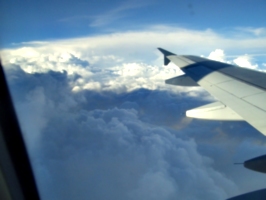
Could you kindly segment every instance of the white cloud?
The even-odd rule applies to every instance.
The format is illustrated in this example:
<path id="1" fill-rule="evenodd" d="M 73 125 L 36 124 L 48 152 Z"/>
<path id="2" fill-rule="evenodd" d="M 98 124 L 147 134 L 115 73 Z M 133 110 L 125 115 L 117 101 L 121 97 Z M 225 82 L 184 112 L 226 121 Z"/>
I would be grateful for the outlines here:
<path id="1" fill-rule="evenodd" d="M 251 63 L 252 57 L 251 57 L 248 55 L 242 55 L 244 56 L 240 56 L 233 60 L 234 63 L 241 67 L 244 67 L 253 69 L 257 69 L 258 67 L 258 65 L 257 64 L 253 64 Z"/>
<path id="2" fill-rule="evenodd" d="M 153 26 L 140 31 L 130 31 L 97 36 L 86 37 L 74 39 L 53 41 L 45 43 L 28 43 L 26 48 L 17 49 L 12 57 L 26 54 L 25 50 L 29 50 L 30 46 L 34 45 L 34 50 L 40 53 L 59 52 L 61 53 L 66 52 L 71 54 L 79 58 L 80 56 L 84 59 L 88 59 L 89 63 L 91 61 L 97 62 L 95 60 L 91 60 L 93 55 L 95 56 L 99 55 L 103 56 L 114 56 L 114 51 L 117 58 L 121 59 L 121 58 L 132 61 L 136 59 L 141 60 L 150 61 L 154 54 L 156 47 L 162 47 L 178 54 L 185 54 L 206 55 L 218 47 L 231 54 L 235 52 L 238 54 L 254 51 L 254 49 L 263 53 L 266 45 L 266 41 L 264 37 L 252 38 L 239 38 L 233 35 L 229 37 L 222 36 L 210 30 L 205 30 L 201 31 L 195 30 L 191 30 L 177 27 L 161 26 Z M 9 50 L 1 52 L 4 58 L 8 56 Z M 76 55 L 78 51 L 80 55 Z"/>
<path id="3" fill-rule="evenodd" d="M 221 49 L 216 49 L 216 50 L 211 52 L 208 57 L 210 59 L 222 62 L 225 62 L 225 55 L 223 50 Z"/>
<path id="4" fill-rule="evenodd" d="M 169 67 L 162 67 L 162 56 L 156 49 L 156 47 L 163 47 L 177 53 L 183 54 L 208 55 L 211 51 L 210 58 L 222 61 L 226 60 L 224 51 L 236 52 L 240 53 L 244 51 L 258 49 L 256 50 L 265 49 L 266 45 L 266 41 L 263 37 L 242 39 L 237 40 L 233 35 L 232 38 L 226 38 L 209 29 L 202 31 L 192 30 L 176 27 L 158 26 L 160 25 L 149 28 L 143 31 L 127 32 L 73 39 L 47 42 L 39 42 L 27 43 L 25 47 L 13 49 L 6 49 L 1 51 L 3 58 L 4 65 L 13 64 L 19 65 L 24 70 L 30 73 L 41 72 L 46 72 L 50 70 L 59 71 L 65 70 L 71 75 L 78 74 L 82 76 L 83 83 L 78 80 L 72 82 L 72 90 L 76 91 L 85 87 L 88 82 L 98 82 L 98 79 L 105 83 L 97 86 L 107 89 L 116 87 L 122 90 L 130 90 L 141 87 L 156 89 L 160 81 L 162 86 L 164 79 L 171 78 L 181 73 L 175 66 L 170 64 Z M 251 60 L 240 57 L 235 63 L 247 67 L 254 67 L 257 65 L 247 64 Z M 135 74 L 136 78 L 128 73 Z M 217 45 L 222 49 L 216 49 Z M 154 57 L 155 53 L 157 56 L 156 60 Z M 147 76 L 151 81 L 148 81 Z M 215 51 L 211 52 L 214 48 Z M 124 74 L 124 76 L 119 75 Z"/>
<path id="5" fill-rule="evenodd" d="M 66 81 L 67 74 L 59 73 L 26 74 L 20 71 L 8 71 L 9 77 L 19 77 L 15 79 L 9 79 L 21 120 L 25 115 L 24 103 L 30 108 L 27 122 L 20 120 L 26 131 L 34 126 L 38 127 L 38 140 L 32 135 L 25 138 L 31 141 L 30 145 L 36 145 L 34 151 L 30 151 L 39 188 L 43 199 L 74 199 L 79 192 L 79 199 L 103 199 L 107 197 L 113 199 L 152 199 L 156 198 L 175 199 L 177 195 L 183 199 L 197 198 L 212 199 L 223 199 L 237 192 L 237 186 L 229 179 L 212 168 L 213 161 L 198 152 L 196 142 L 192 139 L 177 137 L 174 132 L 156 125 L 157 121 L 169 123 L 169 119 L 165 121 L 168 112 L 177 111 L 181 109 L 174 104 L 179 98 L 179 94 L 139 89 L 135 91 L 118 95 L 113 92 L 84 91 L 79 93 L 72 93 Z M 36 128 L 27 134 L 36 134 Z M 176 118 L 180 118 L 179 112 L 175 112 Z"/>
<path id="6" fill-rule="evenodd" d="M 253 35 L 258 36 L 265 35 L 266 33 L 266 28 L 264 27 L 255 28 L 253 27 L 240 27 L 236 29 L 242 31 L 249 33 L 252 33 Z"/>
<path id="7" fill-rule="evenodd" d="M 236 168 L 233 164 L 236 158 L 242 161 L 264 152 L 265 138 L 243 123 L 208 122 L 188 119 L 183 116 L 185 111 L 209 102 L 211 97 L 200 89 L 194 88 L 184 88 L 165 85 L 163 80 L 179 75 L 181 71 L 172 64 L 162 67 L 163 57 L 155 48 L 160 46 L 180 54 L 208 55 L 212 58 L 228 61 L 224 52 L 246 51 L 249 44 L 250 49 L 264 50 L 266 45 L 264 38 L 233 39 L 223 37 L 211 30 L 199 31 L 162 26 L 157 26 L 144 31 L 131 32 L 41 43 L 29 43 L 19 48 L 2 50 L 4 64 L 16 106 L 29 148 L 38 183 L 43 199 L 75 199 L 78 192 L 80 199 L 176 199 L 177 195 L 181 199 L 223 199 L 264 186 L 265 180 L 259 175 L 253 180 L 254 174 L 241 167 Z M 247 67 L 253 66 L 250 57 L 246 57 L 241 61 Z M 256 149 L 251 155 L 249 149 Z M 248 180 L 251 185 L 244 184 Z"/>

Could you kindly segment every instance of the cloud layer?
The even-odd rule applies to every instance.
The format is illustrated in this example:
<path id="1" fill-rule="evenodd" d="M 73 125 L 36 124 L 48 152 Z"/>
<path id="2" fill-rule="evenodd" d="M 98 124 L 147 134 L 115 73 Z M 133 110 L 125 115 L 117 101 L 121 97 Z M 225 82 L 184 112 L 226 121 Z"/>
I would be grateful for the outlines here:
<path id="1" fill-rule="evenodd" d="M 229 61 L 225 50 L 234 53 L 241 48 L 235 44 L 242 44 L 243 48 L 253 40 L 252 48 L 258 51 L 265 45 L 260 38 L 233 41 L 209 30 L 199 31 L 157 26 L 150 31 L 123 33 L 60 41 L 26 44 L 18 48 L 2 50 L 6 73 L 36 176 L 42 199 L 189 199 L 224 199 L 239 194 L 264 187 L 264 179 L 256 173 L 233 164 L 265 153 L 265 137 L 243 122 L 219 122 L 192 120 L 184 117 L 184 111 L 214 101 L 207 93 L 198 88 L 184 88 L 165 85 L 163 80 L 176 76 L 181 73 L 174 65 L 162 66 L 162 56 L 154 49 L 157 45 L 175 50 L 178 43 L 178 52 L 187 52 L 192 49 L 191 54 L 208 55 L 213 59 L 237 63 L 241 57 Z M 248 56 L 239 64 L 252 61 Z M 187 38 L 193 38 L 194 44 L 188 43 Z M 200 45 L 209 38 L 208 45 Z M 175 40 L 181 36 L 184 40 Z"/>

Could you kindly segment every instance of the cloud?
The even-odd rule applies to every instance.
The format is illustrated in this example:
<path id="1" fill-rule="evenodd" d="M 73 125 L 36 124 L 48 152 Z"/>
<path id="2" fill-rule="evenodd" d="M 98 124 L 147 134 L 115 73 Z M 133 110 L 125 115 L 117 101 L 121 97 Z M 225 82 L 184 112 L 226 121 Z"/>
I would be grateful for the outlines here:
<path id="1" fill-rule="evenodd" d="M 140 69 L 144 70 L 146 65 L 154 67 L 156 73 L 163 72 L 168 68 L 161 67 L 162 61 L 162 55 L 156 49 L 156 47 L 163 47 L 176 53 L 183 54 L 208 55 L 214 49 L 221 48 L 213 53 L 217 56 L 220 50 L 219 59 L 228 59 L 233 54 L 244 55 L 248 51 L 260 53 L 264 50 L 266 45 L 265 38 L 261 37 L 251 38 L 235 38 L 238 36 L 232 36 L 228 38 L 218 34 L 211 30 L 205 30 L 201 31 L 195 30 L 191 30 L 178 27 L 157 25 L 146 29 L 142 31 L 131 31 L 73 39 L 42 42 L 22 44 L 21 48 L 11 49 L 6 49 L 1 51 L 3 59 L 4 65 L 10 63 L 17 64 L 28 72 L 42 72 L 50 70 L 60 71 L 65 70 L 70 74 L 78 73 L 82 75 L 82 79 L 78 80 L 86 82 L 94 73 L 100 70 L 102 74 L 107 73 L 112 68 L 123 63 L 130 66 L 132 63 L 144 64 Z M 180 72 L 172 65 L 168 78 L 172 77 L 170 73 L 176 74 Z M 228 52 L 225 58 L 221 50 Z M 156 53 L 157 59 L 153 59 Z M 80 87 L 80 85 L 74 85 L 74 86 Z"/>
<path id="2" fill-rule="evenodd" d="M 225 62 L 225 55 L 223 50 L 221 49 L 216 49 L 216 50 L 210 53 L 208 57 L 210 59 L 222 62 Z"/>
<path id="3" fill-rule="evenodd" d="M 242 55 L 244 56 L 240 56 L 233 60 L 234 63 L 241 67 L 244 67 L 253 69 L 257 69 L 258 67 L 258 65 L 257 64 L 253 64 L 251 63 L 252 57 L 248 55 Z"/>
<path id="4" fill-rule="evenodd" d="M 152 199 L 156 198 L 175 199 L 178 195 L 184 199 L 197 198 L 214 199 L 223 199 L 237 191 L 237 186 L 230 180 L 211 167 L 213 160 L 198 153 L 197 145 L 193 139 L 179 137 L 166 128 L 156 125 L 158 121 L 162 121 L 170 110 L 175 110 L 179 113 L 179 108 L 174 103 L 179 96 L 173 93 L 171 98 L 167 98 L 168 92 L 164 92 L 144 90 L 136 90 L 132 92 L 118 95 L 114 92 L 100 93 L 96 91 L 86 90 L 80 93 L 72 93 L 66 81 L 68 78 L 66 73 L 54 72 L 35 74 L 28 74 L 17 69 L 8 72 L 8 77 L 17 77 L 9 80 L 16 106 L 24 132 L 31 129 L 33 124 L 38 127 L 27 133 L 25 137 L 29 146 L 35 145 L 33 151 L 32 147 L 30 152 L 42 198 L 47 199 L 70 199 L 77 198 L 77 192 L 80 199 L 94 198 L 105 199 L 106 197 L 120 199 Z M 28 124 L 24 122 L 25 108 L 30 108 L 27 113 Z M 155 109 L 157 105 L 162 105 L 159 109 Z M 161 112 L 161 116 L 152 115 Z M 38 139 L 32 136 L 38 133 Z M 174 118 L 179 120 L 181 114 Z M 190 191 L 191 186 L 194 190 Z"/>
<path id="5" fill-rule="evenodd" d="M 266 28 L 264 27 L 255 28 L 253 27 L 240 27 L 236 29 L 244 32 L 250 33 L 256 36 L 261 36 L 266 34 Z"/>
<path id="6" fill-rule="evenodd" d="M 264 53 L 265 45 L 266 47 L 265 37 L 256 37 L 238 38 L 237 34 L 227 37 L 217 33 L 214 31 L 209 29 L 205 30 L 192 30 L 174 26 L 168 26 L 156 25 L 158 26 L 147 27 L 140 31 L 130 31 L 113 33 L 105 35 L 90 36 L 81 38 L 51 41 L 45 43 L 35 42 L 24 44 L 21 49 L 19 48 L 11 55 L 9 50 L 1 51 L 4 59 L 19 57 L 26 54 L 26 51 L 30 51 L 34 46 L 34 51 L 38 51 L 39 53 L 49 55 L 49 52 L 70 53 L 78 58 L 86 60 L 91 64 L 95 64 L 100 61 L 102 66 L 103 64 L 102 60 L 105 60 L 104 66 L 108 65 L 109 66 L 118 60 L 122 61 L 123 58 L 127 62 L 132 62 L 141 61 L 150 64 L 155 64 L 150 62 L 154 57 L 154 53 L 157 52 L 159 62 L 160 53 L 155 50 L 156 47 L 163 47 L 178 54 L 184 54 L 207 55 L 215 49 L 221 49 L 228 53 L 226 55 L 241 55 L 249 53 L 247 52 L 258 53 Z M 4 60 L 8 62 L 10 60 Z"/>
<path id="7" fill-rule="evenodd" d="M 252 39 L 256 41 L 252 49 L 262 49 L 263 45 L 262 38 L 251 39 L 236 41 L 223 37 L 211 30 L 198 31 L 179 28 L 156 26 L 148 30 L 40 43 L 30 43 L 14 49 L 6 49 L 1 51 L 9 84 L 30 154 L 42 199 L 177 199 L 223 199 L 265 186 L 265 181 L 263 177 L 240 166 L 233 166 L 234 161 L 240 162 L 265 153 L 265 137 L 243 122 L 226 122 L 193 120 L 184 117 L 185 111 L 215 100 L 200 88 L 184 88 L 165 85 L 163 80 L 179 75 L 180 71 L 174 65 L 162 66 L 162 56 L 154 47 L 161 46 L 177 52 L 210 55 L 229 62 L 226 51 L 234 52 L 241 48 L 235 44 L 246 46 Z M 202 45 L 204 41 L 208 41 L 207 45 Z"/>
<path id="8" fill-rule="evenodd" d="M 63 18 L 58 20 L 58 22 L 68 23 L 71 24 L 76 25 L 81 23 L 91 27 L 95 27 L 97 28 L 102 27 L 106 27 L 105 26 L 113 23 L 123 18 L 128 18 L 132 12 L 137 9 L 150 5 L 153 1 L 144 1 L 146 2 L 140 1 L 134 1 L 128 0 L 117 5 L 115 1 L 113 4 L 113 9 L 105 10 L 104 5 L 100 11 L 99 10 L 99 9 L 94 10 L 99 14 L 88 14 L 83 14 L 66 17 Z M 89 8 L 93 10 L 93 7 Z"/>
<path id="9" fill-rule="evenodd" d="M 90 24 L 91 27 L 100 27 L 114 22 L 115 21 L 128 16 L 128 12 L 131 10 L 132 10 L 143 7 L 148 5 L 149 3 L 148 1 L 144 3 L 145 2 L 139 1 L 133 1 L 135 2 L 130 1 L 126 1 L 114 9 L 108 11 L 103 14 L 96 15 L 90 17 L 93 19 L 91 23 Z"/>
<path id="10" fill-rule="evenodd" d="M 77 21 L 86 20 L 91 20 L 92 17 L 88 15 L 75 15 L 77 16 L 73 16 L 64 18 L 58 20 L 58 22 L 73 23 L 77 23 Z"/>

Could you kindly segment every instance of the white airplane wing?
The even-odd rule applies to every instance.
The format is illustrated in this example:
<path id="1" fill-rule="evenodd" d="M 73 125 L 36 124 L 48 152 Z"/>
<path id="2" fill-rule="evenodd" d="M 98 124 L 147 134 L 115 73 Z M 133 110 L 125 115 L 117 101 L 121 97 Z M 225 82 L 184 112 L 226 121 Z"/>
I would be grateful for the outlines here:
<path id="1" fill-rule="evenodd" d="M 186 112 L 187 117 L 215 120 L 244 120 L 247 122 L 263 134 L 266 135 L 266 73 L 261 72 L 245 68 L 243 68 L 220 62 L 196 56 L 184 55 L 177 55 L 161 48 L 157 48 L 164 54 L 164 63 L 166 66 L 169 62 L 173 62 L 186 74 L 184 75 L 172 78 L 165 81 L 168 84 L 184 86 L 201 86 L 219 101 L 213 103 L 190 110 Z"/>

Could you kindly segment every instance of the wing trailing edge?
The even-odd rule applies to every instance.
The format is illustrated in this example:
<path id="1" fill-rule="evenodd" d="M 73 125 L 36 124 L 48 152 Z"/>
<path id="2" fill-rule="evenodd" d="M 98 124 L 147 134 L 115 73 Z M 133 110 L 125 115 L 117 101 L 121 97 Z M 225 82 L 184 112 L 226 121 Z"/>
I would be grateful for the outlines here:
<path id="1" fill-rule="evenodd" d="M 195 81 L 188 76 L 186 75 L 182 75 L 180 76 L 179 76 L 165 80 L 166 85 L 167 84 L 181 86 L 191 86 L 191 87 L 195 86 L 199 86 Z"/>
<path id="2" fill-rule="evenodd" d="M 259 189 L 261 190 L 254 191 L 244 194 L 237 196 L 227 199 L 228 200 L 264 200 L 266 197 L 266 189 Z"/>

